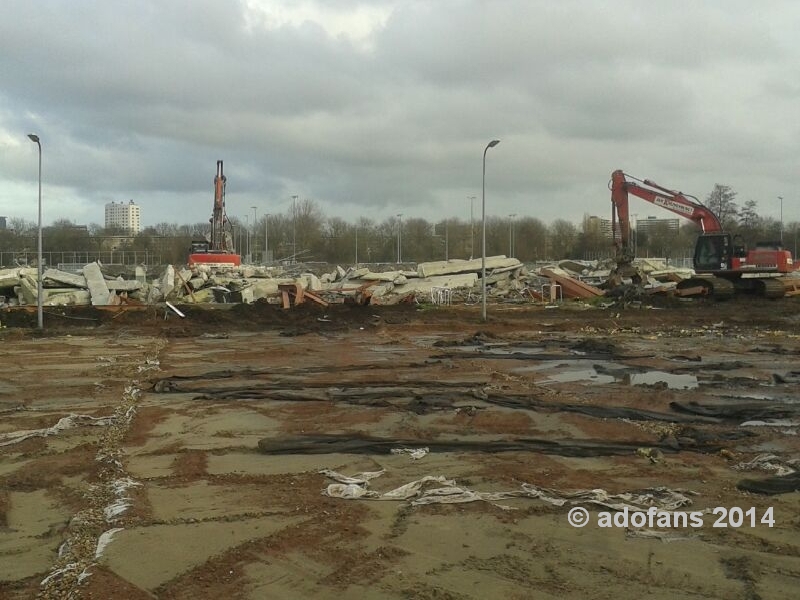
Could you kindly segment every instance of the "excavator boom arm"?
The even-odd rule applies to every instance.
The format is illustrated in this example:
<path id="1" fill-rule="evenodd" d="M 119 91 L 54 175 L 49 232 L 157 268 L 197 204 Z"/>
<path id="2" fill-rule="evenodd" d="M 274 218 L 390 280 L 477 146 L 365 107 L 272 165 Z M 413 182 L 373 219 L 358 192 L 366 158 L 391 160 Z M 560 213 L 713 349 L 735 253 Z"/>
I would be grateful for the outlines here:
<path id="1" fill-rule="evenodd" d="M 612 224 L 614 228 L 615 242 L 619 250 L 627 249 L 630 233 L 629 210 L 629 194 L 632 194 L 650 203 L 670 211 L 694 222 L 700 227 L 703 233 L 713 233 L 722 231 L 722 225 L 714 213 L 698 201 L 680 192 L 667 189 L 649 180 L 638 180 L 626 174 L 621 169 L 612 173 L 611 183 L 612 203 Z"/>

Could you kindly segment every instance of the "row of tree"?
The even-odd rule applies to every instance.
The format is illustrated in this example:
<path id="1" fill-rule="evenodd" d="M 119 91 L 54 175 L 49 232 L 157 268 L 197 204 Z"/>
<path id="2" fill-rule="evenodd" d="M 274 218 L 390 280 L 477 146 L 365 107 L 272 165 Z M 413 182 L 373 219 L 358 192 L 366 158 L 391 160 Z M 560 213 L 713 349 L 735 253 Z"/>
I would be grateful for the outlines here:
<path id="1" fill-rule="evenodd" d="M 338 217 L 326 217 L 313 200 L 298 201 L 284 213 L 262 217 L 256 224 L 244 223 L 233 217 L 230 221 L 236 250 L 254 262 L 285 261 L 343 263 L 406 263 L 481 256 L 482 233 L 480 221 L 471 222 L 460 219 L 449 219 L 433 223 L 421 218 L 391 218 L 378 222 L 363 216 L 353 223 Z M 186 262 L 191 240 L 204 238 L 209 223 L 183 224 L 160 223 L 132 236 L 123 231 L 103 228 L 97 225 L 79 226 L 67 220 L 60 220 L 47 227 L 43 236 L 44 253 L 116 253 L 117 260 L 182 264 Z M 567 258 L 596 259 L 614 256 L 608 230 L 597 226 L 598 220 L 587 216 L 579 227 L 561 218 L 547 225 L 537 218 L 528 216 L 516 219 L 488 217 L 486 223 L 486 255 L 508 254 L 526 262 Z M 756 202 L 748 201 L 741 208 L 735 201 L 736 194 L 729 186 L 717 185 L 707 198 L 706 203 L 720 218 L 726 230 L 739 235 L 749 244 L 762 240 L 778 240 L 783 235 L 788 247 L 796 246 L 797 222 L 784 226 L 774 219 L 758 216 Z M 650 227 L 633 240 L 638 256 L 658 256 L 676 259 L 691 257 L 697 230 L 694 224 L 686 221 L 677 230 L 664 224 Z M 36 224 L 11 218 L 8 228 L 0 232 L 0 250 L 4 266 L 14 254 L 36 252 Z"/>

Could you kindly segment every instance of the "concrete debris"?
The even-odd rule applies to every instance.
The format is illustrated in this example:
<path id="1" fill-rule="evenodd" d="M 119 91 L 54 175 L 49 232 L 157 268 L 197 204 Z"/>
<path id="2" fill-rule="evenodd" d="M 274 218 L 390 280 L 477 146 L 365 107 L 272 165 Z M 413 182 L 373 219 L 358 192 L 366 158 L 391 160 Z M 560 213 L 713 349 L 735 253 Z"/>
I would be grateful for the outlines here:
<path id="1" fill-rule="evenodd" d="M 457 259 L 419 263 L 414 270 L 377 270 L 373 267 L 335 267 L 314 273 L 303 264 L 283 267 L 247 266 L 217 268 L 202 264 L 190 268 L 168 265 L 156 274 L 149 274 L 141 265 L 131 269 L 128 275 L 111 274 L 98 262 L 88 263 L 77 274 L 49 268 L 43 274 L 43 304 L 49 306 L 83 305 L 110 306 L 125 304 L 159 304 L 169 300 L 174 304 L 247 303 L 264 302 L 290 308 L 307 300 L 323 305 L 346 303 L 384 305 L 411 302 L 447 305 L 478 303 L 483 292 L 483 261 L 479 258 L 469 260 Z M 553 305 L 566 301 L 588 301 L 607 295 L 602 286 L 614 267 L 613 261 L 587 261 L 565 260 L 556 263 L 524 265 L 516 258 L 499 255 L 485 258 L 487 296 L 494 302 L 538 303 Z M 30 306 L 38 304 L 37 270 L 30 268 L 0 269 L 0 306 Z M 661 259 L 636 259 L 636 267 L 647 276 L 643 286 L 647 294 L 668 293 L 683 279 L 694 274 L 692 270 L 672 268 Z"/>
<path id="2" fill-rule="evenodd" d="M 110 291 L 107 285 L 98 263 L 94 262 L 84 266 L 83 271 L 91 297 L 91 302 L 93 306 L 104 305 L 108 305 Z"/>
<path id="3" fill-rule="evenodd" d="M 750 461 L 742 462 L 733 467 L 737 470 L 761 470 L 771 472 L 780 477 L 790 475 L 796 472 L 800 467 L 800 459 L 791 459 L 785 460 L 773 454 L 764 453 L 757 456 Z"/>

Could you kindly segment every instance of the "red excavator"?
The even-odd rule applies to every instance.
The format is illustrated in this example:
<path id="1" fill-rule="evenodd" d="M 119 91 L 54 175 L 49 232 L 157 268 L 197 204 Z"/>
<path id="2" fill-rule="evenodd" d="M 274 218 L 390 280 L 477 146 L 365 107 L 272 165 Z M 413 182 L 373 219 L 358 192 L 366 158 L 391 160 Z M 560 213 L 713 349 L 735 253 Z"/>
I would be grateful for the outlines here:
<path id="1" fill-rule="evenodd" d="M 619 169 L 612 173 L 610 184 L 612 204 L 612 227 L 616 251 L 617 273 L 618 277 L 630 277 L 635 284 L 641 282 L 641 276 L 632 264 L 634 252 L 630 245 L 629 193 L 697 223 L 701 231 L 695 246 L 693 262 L 696 275 L 678 283 L 678 289 L 685 295 L 712 295 L 716 298 L 728 298 L 739 292 L 749 292 L 770 298 L 783 297 L 787 290 L 779 278 L 796 269 L 791 253 L 778 242 L 758 242 L 755 249 L 748 250 L 740 240 L 723 231 L 721 222 L 715 214 L 694 197 L 665 188 L 649 180 L 640 180 L 625 173 Z"/>
<path id="2" fill-rule="evenodd" d="M 223 160 L 217 160 L 217 171 L 214 181 L 214 203 L 212 215 L 210 220 L 211 228 L 210 236 L 203 240 L 192 241 L 188 264 L 192 266 L 202 264 L 214 267 L 240 266 L 242 257 L 234 252 L 232 240 L 230 223 L 225 212 L 225 194 L 226 178 L 223 173 Z"/>

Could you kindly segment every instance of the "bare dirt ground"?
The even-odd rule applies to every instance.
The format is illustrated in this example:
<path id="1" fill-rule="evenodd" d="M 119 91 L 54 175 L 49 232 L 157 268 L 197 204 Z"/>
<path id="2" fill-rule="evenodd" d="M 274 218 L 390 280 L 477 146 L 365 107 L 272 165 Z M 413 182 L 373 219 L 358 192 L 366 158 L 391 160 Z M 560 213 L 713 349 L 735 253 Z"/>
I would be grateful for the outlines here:
<path id="1" fill-rule="evenodd" d="M 735 467 L 766 453 L 774 465 L 800 456 L 800 300 L 762 302 L 744 299 L 723 303 L 693 301 L 639 309 L 490 305 L 489 323 L 480 323 L 480 307 L 301 307 L 287 311 L 265 304 L 185 309 L 185 320 L 155 307 L 116 313 L 90 309 L 46 314 L 44 335 L 21 326 L 35 324 L 35 313 L 1 313 L 4 369 L 0 375 L 0 598 L 182 599 L 341 598 L 475 599 L 494 598 L 796 598 L 800 583 L 800 491 L 769 495 L 741 487 L 742 480 L 765 481 L 776 473 Z M 568 524 L 569 503 L 559 506 L 538 497 L 491 498 L 479 493 L 519 491 L 525 484 L 547 489 L 552 496 L 599 488 L 613 495 L 662 487 L 683 492 L 693 503 L 679 510 L 755 509 L 740 527 L 712 527 L 719 515 L 705 514 L 701 527 L 600 527 L 596 522 L 605 507 L 587 503 L 589 523 L 579 529 Z M 427 476 L 443 476 L 474 495 L 476 502 L 416 504 L 406 500 L 332 498 L 322 493 L 332 481 L 323 468 L 345 475 L 384 471 L 368 488 L 381 493 Z M 423 448 L 431 451 L 419 460 L 390 450 Z M 771 506 L 774 526 L 760 522 Z"/>

